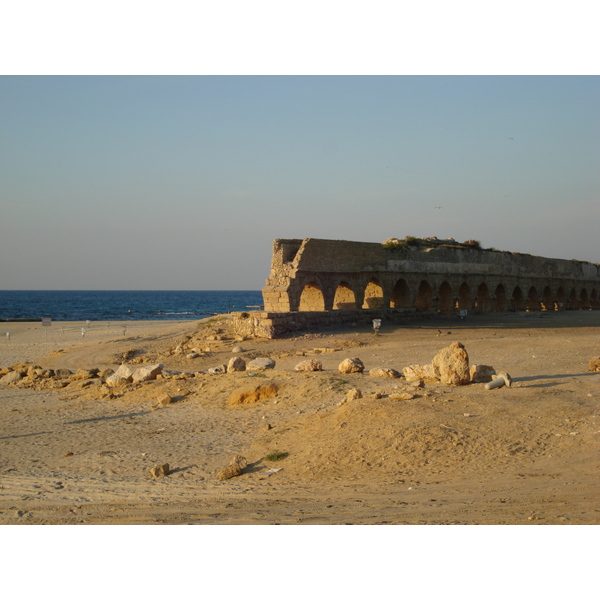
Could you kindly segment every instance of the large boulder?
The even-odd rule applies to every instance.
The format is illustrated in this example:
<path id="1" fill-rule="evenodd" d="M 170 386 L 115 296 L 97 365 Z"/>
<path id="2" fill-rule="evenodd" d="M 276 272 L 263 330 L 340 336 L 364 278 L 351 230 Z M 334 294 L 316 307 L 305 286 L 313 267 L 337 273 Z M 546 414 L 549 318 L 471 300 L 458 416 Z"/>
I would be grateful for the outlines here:
<path id="1" fill-rule="evenodd" d="M 455 342 L 449 346 L 440 350 L 434 358 L 432 362 L 434 373 L 437 379 L 447 385 L 464 385 L 469 383 L 471 377 L 469 369 L 469 362 L 468 355 L 463 344 L 459 342 Z"/>
<path id="2" fill-rule="evenodd" d="M 358 358 L 347 358 L 338 365 L 338 371 L 343 374 L 360 373 L 364 372 L 364 365 L 362 361 Z"/>

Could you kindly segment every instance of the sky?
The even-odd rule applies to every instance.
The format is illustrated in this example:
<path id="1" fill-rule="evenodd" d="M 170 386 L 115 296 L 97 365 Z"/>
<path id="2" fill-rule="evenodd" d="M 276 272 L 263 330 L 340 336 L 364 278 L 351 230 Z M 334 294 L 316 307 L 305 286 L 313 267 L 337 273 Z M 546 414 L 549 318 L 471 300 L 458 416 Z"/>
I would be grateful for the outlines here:
<path id="1" fill-rule="evenodd" d="M 372 32 L 366 13 L 348 8 L 337 31 L 339 46 L 333 45 L 327 17 L 340 21 L 340 12 L 320 12 L 321 22 L 300 11 L 288 17 L 290 42 L 268 22 L 254 29 L 243 3 L 239 19 L 227 19 L 227 7 L 211 19 L 230 28 L 197 28 L 197 21 L 177 18 L 177 29 L 157 38 L 155 26 L 167 17 L 158 11 L 134 14 L 142 42 L 136 47 L 122 19 L 113 25 L 108 11 L 92 15 L 102 26 L 84 31 L 91 41 L 53 12 L 43 13 L 39 22 L 54 18 L 54 27 L 31 26 L 26 7 L 17 9 L 25 28 L 7 27 L 0 48 L 0 214 L 0 289 L 260 289 L 268 278 L 273 239 L 307 237 L 375 242 L 408 236 L 478 240 L 482 246 L 549 257 L 599 262 L 600 79 L 582 58 L 589 55 L 589 25 L 580 12 L 571 17 L 580 29 L 556 46 L 556 27 L 570 28 L 565 12 L 531 13 L 538 39 L 531 38 L 522 3 L 516 26 L 506 7 L 492 15 L 502 31 L 478 30 L 456 9 L 433 22 L 426 9 L 401 24 L 376 13 Z M 224 61 L 198 59 L 195 68 L 181 44 L 193 32 L 201 50 L 214 49 Z M 517 56 L 504 70 L 499 66 L 508 53 L 499 43 L 508 33 Z M 420 20 L 437 40 L 436 46 L 406 24 Z M 565 60 L 567 46 L 576 52 L 575 60 Z M 167 51 L 170 44 L 179 52 L 175 61 Z M 165 67 L 160 56 L 171 58 L 171 70 Z M 112 58 L 103 67 L 97 56 Z M 304 67 L 298 54 L 311 57 Z M 367 34 L 356 37 L 359 25 Z"/>
<path id="2" fill-rule="evenodd" d="M 587 76 L 0 76 L 0 156 L 1 248 L 0 283 L 1 289 L 260 289 L 269 272 L 272 243 L 275 238 L 320 238 L 380 242 L 390 237 L 429 236 L 481 241 L 482 246 L 543 256 L 600 262 L 598 227 L 600 220 L 600 77 Z"/>

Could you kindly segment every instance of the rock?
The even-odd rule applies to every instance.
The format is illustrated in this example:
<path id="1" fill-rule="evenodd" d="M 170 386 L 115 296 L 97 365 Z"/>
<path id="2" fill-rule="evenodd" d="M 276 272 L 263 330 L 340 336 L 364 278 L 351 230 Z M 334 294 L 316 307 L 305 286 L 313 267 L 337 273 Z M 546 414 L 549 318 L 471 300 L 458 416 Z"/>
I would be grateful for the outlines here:
<path id="1" fill-rule="evenodd" d="M 247 465 L 247 461 L 246 458 L 240 455 L 235 455 L 228 466 L 223 469 L 216 475 L 219 480 L 226 480 L 231 478 L 242 474 L 244 469 Z"/>
<path id="2" fill-rule="evenodd" d="M 495 368 L 487 365 L 471 365 L 470 370 L 470 380 L 475 383 L 486 383 L 492 381 L 492 376 L 496 374 Z"/>
<path id="3" fill-rule="evenodd" d="M 323 369 L 322 364 L 319 360 L 313 359 L 308 360 L 304 360 L 299 363 L 294 367 L 294 371 L 303 372 L 307 372 L 322 371 Z"/>
<path id="4" fill-rule="evenodd" d="M 245 360 L 240 357 L 232 357 L 229 361 L 227 368 L 227 373 L 234 372 L 240 372 L 246 370 L 246 364 Z"/>
<path id="5" fill-rule="evenodd" d="M 356 388 L 352 388 L 354 389 L 351 389 L 347 392 L 345 397 L 346 401 L 351 401 L 362 398 L 363 397 L 362 392 L 358 389 Z"/>
<path id="6" fill-rule="evenodd" d="M 421 381 L 429 383 L 434 383 L 438 381 L 435 375 L 433 365 L 429 364 L 423 365 L 409 365 L 403 369 L 403 373 L 407 382 L 412 382 Z"/>
<path id="7" fill-rule="evenodd" d="M 273 359 L 267 358 L 256 358 L 247 364 L 247 370 L 252 371 L 262 371 L 268 369 L 273 369 L 277 363 Z"/>
<path id="8" fill-rule="evenodd" d="M 240 353 L 244 352 L 243 348 L 240 346 L 236 346 L 232 349 L 232 353 Z"/>
<path id="9" fill-rule="evenodd" d="M 132 377 L 132 381 L 135 383 L 143 382 L 153 380 L 162 372 L 163 366 L 162 364 L 155 364 L 143 367 L 138 369 L 133 373 Z"/>
<path id="10" fill-rule="evenodd" d="M 12 371 L 0 378 L 0 384 L 4 384 L 5 385 L 19 381 L 23 378 L 19 371 Z"/>
<path id="11" fill-rule="evenodd" d="M 440 350 L 434 358 L 432 362 L 435 376 L 443 383 L 447 385 L 464 385 L 470 382 L 469 362 L 467 353 L 464 346 L 459 342 L 455 342 L 449 346 Z"/>
<path id="12" fill-rule="evenodd" d="M 388 398 L 394 400 L 409 400 L 414 399 L 414 395 L 409 393 L 410 392 L 397 392 L 395 393 L 389 394 Z"/>
<path id="13" fill-rule="evenodd" d="M 186 355 L 187 360 L 188 359 L 194 359 L 199 357 L 201 355 L 196 352 L 192 352 Z"/>
<path id="14" fill-rule="evenodd" d="M 598 357 L 590 360 L 589 365 L 589 370 L 592 371 L 596 372 L 600 371 L 600 357 Z"/>
<path id="15" fill-rule="evenodd" d="M 225 374 L 227 371 L 227 366 L 225 365 L 217 365 L 219 366 L 212 367 L 208 369 L 208 373 L 212 375 Z"/>
<path id="16" fill-rule="evenodd" d="M 373 377 L 394 378 L 400 378 L 402 375 L 397 371 L 393 369 L 389 368 L 374 368 L 369 371 L 369 375 Z"/>
<path id="17" fill-rule="evenodd" d="M 173 399 L 169 394 L 165 393 L 159 397 L 158 401 L 156 406 L 163 407 L 161 406 L 166 406 L 172 403 Z"/>
<path id="18" fill-rule="evenodd" d="M 157 465 L 150 470 L 150 473 L 153 478 L 156 479 L 160 477 L 169 475 L 170 471 L 169 463 L 166 463 L 161 465 Z"/>
<path id="19" fill-rule="evenodd" d="M 421 379 L 419 380 L 417 380 L 410 383 L 411 387 L 416 388 L 424 388 L 425 386 L 425 384 L 423 380 Z"/>
<path id="20" fill-rule="evenodd" d="M 55 370 L 54 377 L 58 379 L 62 379 L 71 377 L 74 374 L 68 369 L 66 369 L 62 368 L 64 369 L 59 369 Z"/>
<path id="21" fill-rule="evenodd" d="M 96 376 L 99 371 L 98 369 L 93 369 L 89 370 L 83 369 L 78 369 L 75 374 L 70 378 L 75 381 L 92 379 Z"/>
<path id="22" fill-rule="evenodd" d="M 228 404 L 233 405 L 245 405 L 254 404 L 269 398 L 275 396 L 279 390 L 278 386 L 273 383 L 266 383 L 262 384 L 252 384 L 241 387 L 233 391 L 228 398 Z"/>
<path id="23" fill-rule="evenodd" d="M 358 373 L 362 373 L 364 370 L 364 365 L 359 358 L 347 358 L 338 365 L 338 371 L 343 374 Z"/>

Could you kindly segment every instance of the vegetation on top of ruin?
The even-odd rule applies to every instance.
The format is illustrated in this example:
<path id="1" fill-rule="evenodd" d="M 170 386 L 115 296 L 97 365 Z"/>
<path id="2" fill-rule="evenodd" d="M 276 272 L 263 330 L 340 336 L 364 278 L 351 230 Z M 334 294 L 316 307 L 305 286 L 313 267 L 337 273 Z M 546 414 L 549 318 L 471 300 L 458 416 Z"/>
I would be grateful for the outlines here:
<path id="1" fill-rule="evenodd" d="M 439 239 L 436 237 L 422 238 L 418 238 L 411 236 L 406 236 L 404 239 L 390 238 L 382 243 L 383 247 L 387 250 L 396 251 L 402 251 L 412 247 L 421 250 L 427 250 L 432 248 L 441 247 L 466 248 L 469 249 L 484 250 L 478 240 L 468 240 L 461 243 L 452 238 L 444 239 Z M 494 248 L 489 248 L 490 251 L 498 251 Z"/>

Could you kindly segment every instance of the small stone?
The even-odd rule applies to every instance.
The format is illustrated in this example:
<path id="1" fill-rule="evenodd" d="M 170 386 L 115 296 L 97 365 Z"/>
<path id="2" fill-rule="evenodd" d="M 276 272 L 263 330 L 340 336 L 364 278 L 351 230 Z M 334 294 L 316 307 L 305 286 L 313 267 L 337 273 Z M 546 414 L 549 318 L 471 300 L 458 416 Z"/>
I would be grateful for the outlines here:
<path id="1" fill-rule="evenodd" d="M 397 371 L 393 369 L 389 368 L 374 368 L 369 371 L 369 375 L 373 377 L 394 378 L 399 378 L 403 376 Z"/>
<path id="2" fill-rule="evenodd" d="M 365 366 L 359 358 L 347 358 L 338 365 L 338 371 L 343 374 L 358 373 L 363 373 Z"/>
<path id="3" fill-rule="evenodd" d="M 311 359 L 309 360 L 304 360 L 299 363 L 294 367 L 294 371 L 303 372 L 309 372 L 322 371 L 323 369 L 322 363 L 316 359 Z"/>
<path id="4" fill-rule="evenodd" d="M 240 357 L 232 357 L 229 361 L 227 368 L 227 373 L 236 372 L 241 372 L 246 370 L 246 364 L 245 360 Z"/>
<path id="5" fill-rule="evenodd" d="M 169 475 L 170 471 L 169 463 L 166 463 L 161 465 L 157 465 L 150 470 L 150 473 L 153 478 L 156 479 L 160 477 Z"/>
<path id="6" fill-rule="evenodd" d="M 397 392 L 399 393 L 395 393 L 389 394 L 388 398 L 392 400 L 409 400 L 414 399 L 414 395 L 409 393 L 410 392 Z"/>
<path id="7" fill-rule="evenodd" d="M 168 394 L 166 393 L 159 397 L 157 404 L 157 406 L 166 406 L 172 403 L 174 399 Z"/>
<path id="8" fill-rule="evenodd" d="M 208 369 L 208 373 L 212 375 L 225 374 L 227 371 L 227 366 L 225 365 L 220 365 L 218 366 L 212 367 Z"/>
<path id="9" fill-rule="evenodd" d="M 596 358 L 591 359 L 589 363 L 589 370 L 595 372 L 599 372 L 600 370 L 600 357 L 596 357 Z"/>
<path id="10" fill-rule="evenodd" d="M 201 355 L 196 352 L 191 352 L 186 355 L 186 359 L 190 359 L 191 360 L 199 357 Z"/>
<path id="11" fill-rule="evenodd" d="M 403 373 L 408 383 L 421 380 L 428 383 L 434 383 L 438 381 L 435 375 L 433 367 L 430 363 L 423 365 L 410 365 L 404 368 Z"/>
<path id="12" fill-rule="evenodd" d="M 488 365 L 472 365 L 470 368 L 470 380 L 475 383 L 486 383 L 492 381 L 492 376 L 496 374 L 496 372 L 494 368 Z"/>
<path id="13" fill-rule="evenodd" d="M 345 399 L 348 401 L 359 399 L 363 397 L 362 393 L 359 389 L 355 388 L 353 388 L 346 393 Z"/>
<path id="14" fill-rule="evenodd" d="M 133 373 L 132 377 L 132 381 L 135 383 L 143 382 L 153 380 L 162 372 L 163 366 L 162 364 L 155 364 L 143 367 L 138 369 Z"/>
<path id="15" fill-rule="evenodd" d="M 0 378 L 0 383 L 5 385 L 19 381 L 22 379 L 22 375 L 17 371 L 12 371 Z"/>
<path id="16" fill-rule="evenodd" d="M 256 358 L 247 364 L 247 370 L 252 371 L 263 371 L 267 369 L 274 369 L 276 363 L 273 359 L 267 358 Z"/>
<path id="17" fill-rule="evenodd" d="M 247 461 L 246 458 L 240 455 L 235 455 L 228 466 L 223 469 L 216 475 L 219 480 L 226 480 L 238 476 L 242 474 L 244 469 L 247 465 Z"/>
<path id="18" fill-rule="evenodd" d="M 234 346 L 236 347 L 232 348 L 232 353 L 243 353 L 244 351 L 244 349 L 240 346 Z"/>

